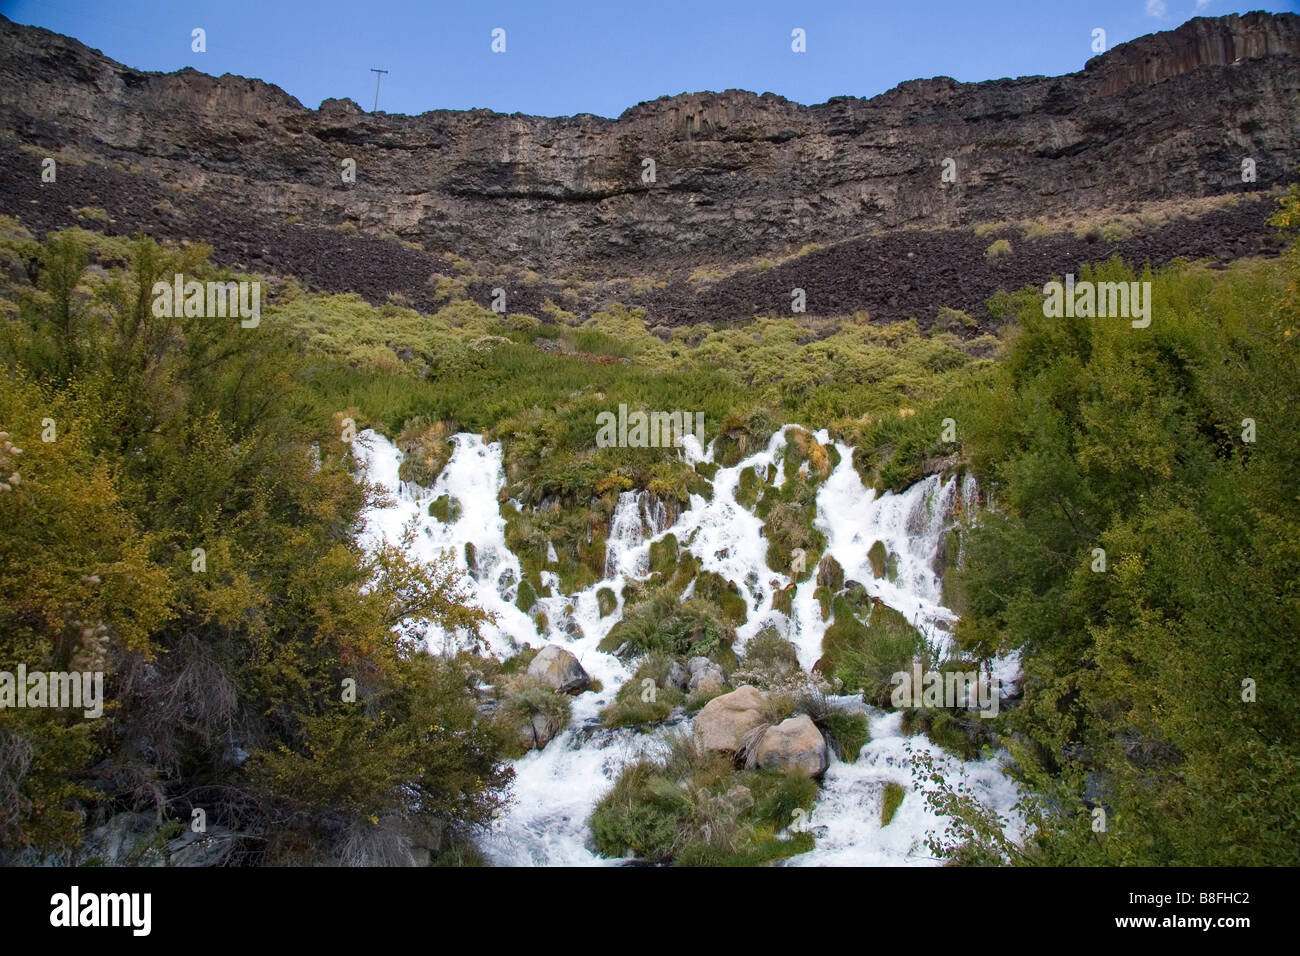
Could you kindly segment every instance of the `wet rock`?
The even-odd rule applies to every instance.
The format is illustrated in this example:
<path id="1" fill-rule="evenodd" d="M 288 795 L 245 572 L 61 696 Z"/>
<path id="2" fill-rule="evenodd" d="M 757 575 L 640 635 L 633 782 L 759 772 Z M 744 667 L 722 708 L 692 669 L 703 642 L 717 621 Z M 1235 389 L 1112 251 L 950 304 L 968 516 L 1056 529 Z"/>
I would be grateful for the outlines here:
<path id="1" fill-rule="evenodd" d="M 547 712 L 538 711 L 525 718 L 519 730 L 519 737 L 521 745 L 527 750 L 544 748 L 550 741 L 564 729 L 565 724 L 555 715 Z"/>
<path id="2" fill-rule="evenodd" d="M 95 860 L 105 866 L 165 866 L 165 861 L 155 842 L 161 840 L 157 830 L 158 820 L 154 813 L 128 813 L 116 813 L 102 825 L 94 829 L 85 840 L 81 857 L 83 862 Z"/>
<path id="3" fill-rule="evenodd" d="M 212 825 L 204 832 L 195 832 L 187 828 L 183 834 L 167 843 L 169 865 L 181 867 L 207 867 L 224 865 L 239 846 L 245 835 L 220 825 Z"/>

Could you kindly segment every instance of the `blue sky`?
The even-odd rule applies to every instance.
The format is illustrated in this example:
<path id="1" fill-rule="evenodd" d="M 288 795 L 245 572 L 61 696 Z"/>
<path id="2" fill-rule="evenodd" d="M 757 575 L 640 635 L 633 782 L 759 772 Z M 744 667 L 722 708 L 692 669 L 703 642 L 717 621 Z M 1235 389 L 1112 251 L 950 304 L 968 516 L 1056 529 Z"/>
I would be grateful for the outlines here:
<path id="1" fill-rule="evenodd" d="M 17 22 L 38 25 L 69 35 L 132 67 L 169 72 L 188 66 L 213 74 L 234 73 L 274 82 L 312 109 L 327 97 L 349 97 L 370 110 L 376 83 L 370 67 L 388 68 L 380 93 L 380 109 L 404 113 L 479 107 L 552 116 L 586 112 L 612 117 L 641 101 L 682 92 L 736 88 L 775 93 L 809 105 L 837 95 L 874 96 L 908 79 L 946 74 L 963 81 L 1078 71 L 1092 54 L 1092 29 L 1104 28 L 1108 46 L 1180 24 L 1195 15 L 1217 15 L 1254 9 L 1296 11 L 1296 1 L 1237 3 L 1225 0 L 802 0 L 693 0 L 462 0 L 320 0 L 300 3 L 272 0 L 0 0 L 0 11 Z M 191 51 L 191 29 L 205 29 L 207 52 Z M 791 30 L 805 30 L 807 53 L 791 52 Z M 492 53 L 492 29 L 505 29 L 506 52 Z"/>

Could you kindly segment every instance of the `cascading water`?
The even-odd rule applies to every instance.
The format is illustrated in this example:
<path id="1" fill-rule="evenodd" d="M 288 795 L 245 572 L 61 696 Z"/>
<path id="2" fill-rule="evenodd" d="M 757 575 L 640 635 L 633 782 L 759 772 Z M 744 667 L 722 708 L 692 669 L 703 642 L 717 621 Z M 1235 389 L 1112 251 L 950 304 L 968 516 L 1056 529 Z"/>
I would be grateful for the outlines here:
<path id="1" fill-rule="evenodd" d="M 397 482 L 400 453 L 381 435 L 363 432 L 357 453 L 371 481 L 388 491 L 393 503 L 368 511 L 362 543 L 398 542 L 406 525 L 415 524 L 414 556 L 429 561 L 443 551 L 452 552 L 473 600 L 498 614 L 497 624 L 484 629 L 491 652 L 504 659 L 526 644 L 559 643 L 573 653 L 604 689 L 575 697 L 571 725 L 544 748 L 515 761 L 514 801 L 480 844 L 488 859 L 503 865 L 570 865 L 610 863 L 588 850 L 587 818 L 624 766 L 662 748 L 662 737 L 633 729 L 602 729 L 597 714 L 632 674 L 622 661 L 596 647 L 621 617 L 623 585 L 648 573 L 650 544 L 670 533 L 709 570 L 735 583 L 751 612 L 736 634 L 739 649 L 765 626 L 773 626 L 794 643 L 805 669 L 816 661 L 827 626 L 810 586 L 799 587 L 789 616 L 772 609 L 772 594 L 792 581 L 788 573 L 769 568 L 761 520 L 735 500 L 741 474 L 748 467 L 786 481 L 784 454 L 789 426 L 783 427 L 761 451 L 715 473 L 710 500 L 697 495 L 670 527 L 663 506 L 642 490 L 620 494 L 607 539 L 605 579 L 574 595 L 552 594 L 538 598 L 549 624 L 539 641 L 536 622 L 513 604 L 521 572 L 519 559 L 507 548 L 498 497 L 504 479 L 500 447 L 472 434 L 456 435 L 453 456 L 430 490 Z M 816 524 L 846 576 L 912 621 L 939 655 L 946 653 L 954 614 L 941 604 L 941 582 L 934 563 L 956 504 L 971 510 L 979 498 L 974 480 L 930 476 L 898 495 L 865 489 L 852 464 L 852 448 L 836 444 L 841 459 L 818 491 Z M 834 705 L 861 710 L 871 716 L 871 739 L 855 763 L 832 762 L 809 822 L 817 836 L 816 849 L 787 861 L 791 865 L 932 863 L 923 838 L 943 825 L 914 790 L 907 747 L 930 750 L 1014 827 L 1017 793 L 995 759 L 964 763 L 941 753 L 923 736 L 903 737 L 900 715 L 869 708 L 856 698 L 833 698 Z M 880 825 L 880 803 L 886 781 L 900 784 L 908 792 L 889 827 Z M 890 574 L 876 578 L 867 553 L 879 541 L 891 557 Z M 428 505 L 444 494 L 456 500 L 460 512 L 444 522 L 430 514 Z M 712 455 L 688 435 L 681 454 L 689 462 L 711 461 Z M 602 618 L 596 594 L 608 587 L 619 597 L 615 611 Z M 432 651 L 445 649 L 456 636 L 436 632 L 423 635 Z M 1006 659 L 994 668 L 1004 681 L 1016 677 L 1016 661 Z M 473 544 L 474 568 L 466 559 L 466 544 Z M 814 436 L 824 445 L 831 441 L 824 430 Z"/>
<path id="2" fill-rule="evenodd" d="M 367 514 L 361 543 L 383 542 L 400 543 L 404 529 L 413 525 L 417 531 L 411 546 L 415 558 L 430 562 L 448 551 L 463 574 L 462 583 L 477 605 L 498 615 L 498 624 L 485 626 L 482 632 L 492 652 L 499 656 L 513 652 L 516 636 L 536 631 L 530 618 L 511 603 L 520 577 L 520 562 L 506 544 L 497 495 L 503 480 L 501 445 L 484 443 L 481 436 L 466 433 L 453 436 L 454 450 L 450 460 L 430 490 L 398 480 L 398 472 L 402 454 L 384 438 L 368 430 L 359 435 L 357 449 L 370 481 L 384 490 L 393 501 L 392 507 L 371 509 Z M 443 495 L 451 497 L 460 513 L 454 520 L 443 523 L 428 513 L 429 505 Z M 447 649 L 457 638 L 435 628 L 422 635 L 432 652 Z M 473 544 L 474 565 L 471 569 L 465 544 Z"/>

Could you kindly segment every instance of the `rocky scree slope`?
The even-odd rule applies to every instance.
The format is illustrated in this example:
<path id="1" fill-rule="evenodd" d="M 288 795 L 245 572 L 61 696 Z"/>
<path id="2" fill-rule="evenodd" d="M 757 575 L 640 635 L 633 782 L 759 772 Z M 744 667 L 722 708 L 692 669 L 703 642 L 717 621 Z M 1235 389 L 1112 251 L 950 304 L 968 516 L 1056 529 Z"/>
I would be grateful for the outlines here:
<path id="1" fill-rule="evenodd" d="M 0 143 L 6 173 L 0 208 L 38 232 L 76 223 L 77 209 L 104 208 L 112 231 L 212 241 L 219 261 L 246 268 L 291 273 L 322 289 L 357 291 L 375 301 L 399 291 L 420 306 L 435 302 L 434 280 L 453 271 L 446 253 L 503 267 L 465 282 L 475 299 L 511 277 L 511 311 L 539 311 L 545 299 L 586 314 L 614 299 L 647 307 L 652 323 L 670 325 L 788 309 L 791 286 L 807 288 L 809 314 L 835 316 L 866 308 L 877 321 L 916 317 L 925 326 L 942 305 L 978 310 L 990 292 L 1036 281 L 1111 253 L 1158 263 L 1179 255 L 1231 258 L 1272 249 L 1264 221 L 1272 203 L 1249 196 L 1205 219 L 1154 226 L 1100 248 L 1069 233 L 1022 239 L 1002 262 L 983 255 L 991 239 L 952 227 L 1040 217 L 1070 219 L 1097 208 L 1138 208 L 1145 202 L 1256 192 L 1287 181 L 1300 161 L 1300 15 L 1256 13 L 1190 21 L 1174 31 L 1140 38 L 1094 58 L 1077 74 L 962 84 L 947 78 L 911 81 L 870 100 L 842 96 L 812 107 L 740 91 L 684 94 L 637 105 L 616 119 L 441 111 L 412 116 L 362 112 L 351 100 L 328 100 L 310 111 L 276 86 L 236 76 L 211 77 L 190 69 L 164 75 L 127 68 L 69 38 L 0 18 L 0 110 L 7 133 Z M 36 156 L 54 154 L 82 161 L 61 164 L 57 191 L 39 183 Z M 757 257 L 792 253 L 810 242 L 827 247 L 773 269 L 753 267 Z M 616 276 L 655 276 L 659 280 L 630 291 L 601 285 Z M 716 281 L 689 281 L 682 272 L 721 264 Z M 1242 184 L 1239 163 L 1247 155 L 1257 161 L 1258 183 Z M 940 185 L 943 158 L 957 161 L 957 183 Z M 357 160 L 357 184 L 340 182 L 340 162 Z M 641 182 L 642 158 L 656 160 L 657 182 Z"/>

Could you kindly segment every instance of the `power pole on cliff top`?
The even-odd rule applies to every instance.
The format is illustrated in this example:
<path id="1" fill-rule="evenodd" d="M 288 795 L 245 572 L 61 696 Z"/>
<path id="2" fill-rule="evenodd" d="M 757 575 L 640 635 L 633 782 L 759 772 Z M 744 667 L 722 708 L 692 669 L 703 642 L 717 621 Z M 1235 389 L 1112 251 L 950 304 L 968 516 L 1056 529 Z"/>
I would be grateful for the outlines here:
<path id="1" fill-rule="evenodd" d="M 381 75 L 390 71 L 373 68 L 370 70 L 377 73 L 376 82 L 376 90 L 373 111 L 377 111 L 379 90 Z"/>

